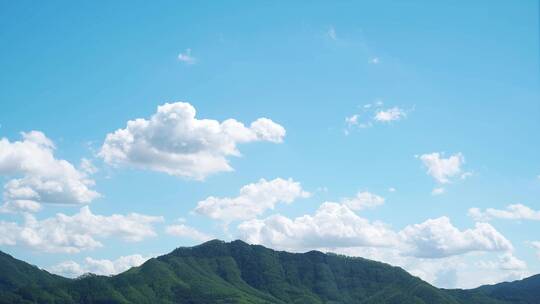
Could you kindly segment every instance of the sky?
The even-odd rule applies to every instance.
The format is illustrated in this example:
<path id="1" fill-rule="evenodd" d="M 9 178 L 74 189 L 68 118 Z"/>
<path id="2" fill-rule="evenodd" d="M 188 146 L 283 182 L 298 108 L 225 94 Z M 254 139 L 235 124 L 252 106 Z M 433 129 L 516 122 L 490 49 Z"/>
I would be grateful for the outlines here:
<path id="1" fill-rule="evenodd" d="M 369 258 L 399 266 L 438 287 L 465 288 L 523 278 L 540 272 L 540 141 L 539 1 L 337 1 L 242 1 L 205 3 L 170 1 L 90 1 L 2 1 L 0 5 L 0 184 L 0 250 L 49 271 L 73 278 L 87 272 L 111 275 L 182 246 L 192 246 L 211 239 L 242 240 L 280 250 L 299 252 L 319 250 Z"/>

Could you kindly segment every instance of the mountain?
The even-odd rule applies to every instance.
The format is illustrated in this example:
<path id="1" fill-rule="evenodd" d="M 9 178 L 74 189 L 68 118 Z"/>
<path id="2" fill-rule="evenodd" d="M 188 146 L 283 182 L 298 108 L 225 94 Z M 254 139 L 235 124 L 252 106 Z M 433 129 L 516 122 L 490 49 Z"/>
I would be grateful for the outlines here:
<path id="1" fill-rule="evenodd" d="M 506 282 L 493 285 L 487 285 L 471 290 L 449 290 L 448 292 L 458 299 L 464 302 L 468 301 L 472 303 L 484 304 L 511 303 L 527 304 L 532 303 L 540 303 L 540 275 L 536 275 L 522 280 L 511 282 Z"/>
<path id="2" fill-rule="evenodd" d="M 471 290 L 450 290 L 438 289 L 397 267 L 369 260 L 313 251 L 301 254 L 276 251 L 257 245 L 249 245 L 241 241 L 227 243 L 215 240 L 193 247 L 181 247 L 166 255 L 151 259 L 142 265 L 115 276 L 86 275 L 77 279 L 68 279 L 54 275 L 5 254 L 0 254 L 0 303 L 224 303 L 311 303 L 352 303 L 470 304 L 485 304 L 538 303 L 539 277 L 534 277 L 516 282 L 485 286 Z"/>
<path id="3" fill-rule="evenodd" d="M 11 256 L 0 251 L 0 303 L 33 303 L 32 301 L 20 302 L 21 297 L 31 299 L 37 298 L 42 299 L 44 303 L 53 301 L 62 298 L 64 290 L 58 287 L 69 283 L 71 280 L 49 273 L 36 267 L 16 259 Z"/>
<path id="4" fill-rule="evenodd" d="M 497 299 L 509 301 L 513 303 L 540 303 L 540 275 L 536 275 L 523 280 L 512 282 L 505 282 L 490 286 L 483 286 L 477 289 L 481 292 Z"/>

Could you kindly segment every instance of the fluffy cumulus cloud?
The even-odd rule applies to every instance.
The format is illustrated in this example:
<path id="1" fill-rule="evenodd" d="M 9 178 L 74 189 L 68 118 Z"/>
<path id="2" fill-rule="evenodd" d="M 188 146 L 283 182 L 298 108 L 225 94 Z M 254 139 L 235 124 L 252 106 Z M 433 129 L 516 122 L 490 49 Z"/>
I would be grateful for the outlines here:
<path id="1" fill-rule="evenodd" d="M 399 120 L 405 117 L 406 116 L 406 112 L 404 110 L 397 107 L 393 107 L 385 110 L 380 110 L 375 113 L 374 120 L 378 122 L 390 122 Z"/>
<path id="2" fill-rule="evenodd" d="M 314 215 L 306 215 L 292 219 L 279 215 L 273 215 L 264 219 L 255 219 L 241 223 L 238 227 L 240 237 L 250 243 L 262 244 L 270 247 L 291 250 L 303 250 L 319 248 L 369 246 L 391 246 L 397 243 L 397 235 L 384 224 L 379 222 L 372 222 L 359 216 L 345 205 L 331 202 L 326 202 L 321 205 Z"/>
<path id="3" fill-rule="evenodd" d="M 470 288 L 502 281 L 522 278 L 529 275 L 526 264 L 514 255 L 512 244 L 488 223 L 477 223 L 474 228 L 461 230 L 454 226 L 447 217 L 429 219 L 420 224 L 410 225 L 398 231 L 381 222 L 374 222 L 360 216 L 344 203 L 325 202 L 314 213 L 292 218 L 281 215 L 272 215 L 262 219 L 253 219 L 240 223 L 237 228 L 238 237 L 250 243 L 259 244 L 278 249 L 300 252 L 311 250 L 329 251 L 352 256 L 359 256 L 400 266 L 413 274 L 437 286 L 450 288 L 461 287 Z"/>
<path id="4" fill-rule="evenodd" d="M 139 254 L 133 254 L 135 255 L 122 256 L 114 260 L 102 259 L 94 259 L 90 257 L 86 257 L 83 263 L 80 264 L 74 261 L 65 261 L 56 265 L 49 267 L 48 270 L 57 274 L 68 277 L 77 277 L 86 273 L 92 273 L 100 275 L 114 275 L 125 271 L 133 267 L 136 267 L 141 265 L 150 258 Z"/>
<path id="5" fill-rule="evenodd" d="M 90 162 L 86 160 L 83 163 L 86 169 L 78 169 L 66 160 L 56 159 L 54 155 L 55 144 L 40 131 L 32 131 L 27 133 L 22 133 L 22 140 L 11 142 L 5 138 L 0 139 L 0 175 L 10 178 L 4 186 L 3 199 L 3 204 L 0 208 L 0 212 L 14 212 L 18 211 L 35 212 L 41 209 L 42 204 L 52 204 L 75 205 L 88 204 L 100 195 L 91 188 L 95 183 L 88 175 L 93 173 L 89 171 Z"/>
<path id="6" fill-rule="evenodd" d="M 20 224 L 12 222 L 0 221 L 0 245 L 20 245 L 38 251 L 51 252 L 74 253 L 103 246 L 99 238 L 118 237 L 126 241 L 133 242 L 141 241 L 146 238 L 156 236 L 153 224 L 161 222 L 163 218 L 133 213 L 125 215 L 114 214 L 110 216 L 95 215 L 90 211 L 89 206 L 81 207 L 80 212 L 70 216 L 60 213 L 53 217 L 39 220 L 32 215 L 26 213 L 24 223 Z"/>
<path id="7" fill-rule="evenodd" d="M 291 179 L 277 178 L 269 181 L 261 178 L 258 182 L 249 184 L 242 187 L 238 196 L 230 198 L 229 197 L 221 198 L 211 196 L 202 201 L 198 202 L 195 212 L 213 219 L 218 219 L 228 223 L 235 220 L 245 220 L 254 218 L 263 213 L 269 209 L 273 209 L 277 203 L 291 203 L 299 198 L 307 198 L 310 194 L 302 189 L 301 184 Z"/>
<path id="8" fill-rule="evenodd" d="M 465 162 L 464 156 L 460 153 L 455 154 L 446 158 L 440 153 L 434 152 L 436 153 L 425 154 L 418 156 L 424 165 L 427 169 L 427 174 L 433 177 L 438 183 L 443 184 L 450 183 L 452 178 L 457 176 L 461 176 L 463 173 L 462 167 Z"/>
<path id="9" fill-rule="evenodd" d="M 378 195 L 365 191 L 361 192 L 358 192 L 356 196 L 352 198 L 346 198 L 342 200 L 342 203 L 348 207 L 352 210 L 358 210 L 374 208 L 383 204 L 384 204 L 385 200 L 384 198 Z"/>
<path id="10" fill-rule="evenodd" d="M 170 235 L 184 238 L 188 238 L 197 241 L 202 242 L 207 241 L 214 238 L 213 237 L 194 228 L 184 224 L 173 224 L 175 225 L 170 225 L 166 227 L 166 233 Z"/>
<path id="11" fill-rule="evenodd" d="M 478 208 L 473 208 L 469 209 L 468 214 L 470 216 L 474 219 L 478 221 L 486 221 L 490 220 L 494 218 L 498 219 L 519 220 L 540 220 L 540 211 L 534 210 L 527 206 L 522 204 L 511 204 L 503 210 L 499 209 L 488 208 L 483 211 Z"/>
<path id="12" fill-rule="evenodd" d="M 475 228 L 461 231 L 452 224 L 449 218 L 444 217 L 434 219 L 430 219 L 420 224 L 416 224 L 405 227 L 399 234 L 404 244 L 404 253 L 413 256 L 425 258 L 438 258 L 478 251 L 495 251 L 508 252 L 513 250 L 512 244 L 490 224 L 484 223 L 476 223 Z"/>
<path id="13" fill-rule="evenodd" d="M 263 219 L 254 219 L 242 222 L 237 228 L 240 237 L 248 242 L 260 244 L 275 248 L 294 250 L 304 250 L 326 248 L 368 247 L 391 247 L 399 251 L 401 255 L 420 258 L 435 259 L 475 252 L 511 252 L 513 248 L 511 243 L 493 227 L 486 223 L 477 223 L 473 229 L 460 230 L 454 226 L 447 217 L 429 219 L 422 223 L 408 226 L 398 232 L 394 231 L 387 225 L 381 222 L 372 222 L 358 215 L 345 204 L 326 202 L 321 205 L 314 215 L 306 215 L 292 219 L 281 215 L 273 215 Z"/>
<path id="14" fill-rule="evenodd" d="M 237 120 L 229 119 L 220 122 L 216 120 L 196 118 L 196 110 L 191 104 L 182 102 L 164 104 L 157 107 L 157 112 L 148 119 L 137 119 L 128 121 L 126 128 L 117 130 L 107 135 L 99 153 L 106 163 L 114 165 L 126 165 L 144 169 L 162 172 L 172 175 L 200 180 L 214 173 L 232 170 L 227 157 L 240 155 L 237 145 L 243 143 L 262 141 L 281 143 L 286 133 L 285 129 L 280 125 L 267 118 L 259 118 L 247 126 Z"/>

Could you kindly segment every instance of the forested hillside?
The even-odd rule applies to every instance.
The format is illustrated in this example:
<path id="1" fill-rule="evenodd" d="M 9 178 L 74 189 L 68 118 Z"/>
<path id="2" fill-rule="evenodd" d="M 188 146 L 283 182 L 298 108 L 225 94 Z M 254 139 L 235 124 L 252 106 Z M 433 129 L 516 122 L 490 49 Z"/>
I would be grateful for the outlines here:
<path id="1" fill-rule="evenodd" d="M 276 251 L 260 246 L 247 244 L 241 241 L 235 241 L 230 243 L 214 240 L 198 246 L 179 248 L 168 254 L 150 260 L 142 265 L 115 276 L 108 277 L 89 274 L 77 279 L 68 279 L 53 275 L 3 253 L 0 256 L 0 303 L 366 303 L 470 304 L 485 303 L 535 303 L 540 285 L 538 276 L 518 282 L 486 286 L 473 290 L 448 290 L 438 289 L 397 267 L 361 258 L 355 258 L 313 251 L 301 254 Z"/>

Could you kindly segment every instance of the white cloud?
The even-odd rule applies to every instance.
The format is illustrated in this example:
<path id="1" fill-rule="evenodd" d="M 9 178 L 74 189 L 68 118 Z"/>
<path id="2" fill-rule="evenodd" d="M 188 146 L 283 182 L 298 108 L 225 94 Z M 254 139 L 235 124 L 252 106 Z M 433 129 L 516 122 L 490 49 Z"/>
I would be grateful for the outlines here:
<path id="1" fill-rule="evenodd" d="M 11 200 L 6 202 L 0 206 L 0 213 L 8 213 L 25 212 L 29 212 L 34 213 L 39 211 L 42 209 L 42 205 L 39 202 L 32 200 L 16 199 L 18 200 Z"/>
<path id="2" fill-rule="evenodd" d="M 460 153 L 455 154 L 445 159 L 442 154 L 435 152 L 436 153 L 424 154 L 419 157 L 420 159 L 427 168 L 427 173 L 435 179 L 438 183 L 443 184 L 450 183 L 451 178 L 458 176 L 462 173 L 462 167 L 465 162 L 464 156 Z"/>
<path id="3" fill-rule="evenodd" d="M 326 248 L 371 247 L 391 247 L 399 251 L 401 255 L 419 258 L 435 259 L 476 252 L 511 252 L 513 248 L 512 244 L 492 226 L 486 223 L 476 223 L 475 228 L 461 231 L 453 225 L 447 217 L 429 219 L 422 223 L 407 226 L 399 232 L 395 232 L 382 222 L 372 222 L 359 216 L 344 204 L 326 202 L 321 205 L 314 215 L 306 215 L 292 219 L 279 215 L 273 215 L 263 219 L 255 219 L 243 222 L 237 228 L 240 237 L 248 242 L 260 244 L 275 248 L 298 251 L 303 250 Z"/>
<path id="4" fill-rule="evenodd" d="M 167 233 L 174 236 L 192 239 L 198 241 L 202 242 L 207 241 L 213 239 L 213 237 L 194 228 L 186 225 L 184 224 L 173 224 L 175 225 L 170 225 L 166 227 L 166 233 Z"/>
<path id="5" fill-rule="evenodd" d="M 484 284 L 491 284 L 498 283 L 502 281 L 511 281 L 521 279 L 531 275 L 528 269 L 526 262 L 513 255 L 514 254 L 509 252 L 501 255 L 500 254 L 497 260 L 481 260 L 470 266 L 470 270 L 474 271 L 477 275 L 473 275 L 479 282 L 475 284 L 477 286 L 469 286 L 474 287 Z M 477 277 L 479 273 L 483 277 Z"/>
<path id="6" fill-rule="evenodd" d="M 355 114 L 353 115 L 345 118 L 346 128 L 344 131 L 347 136 L 351 130 L 355 128 L 362 128 L 360 129 L 368 128 L 372 126 L 372 122 L 370 121 L 364 122 L 360 122 L 359 117 L 360 119 L 360 114 Z"/>
<path id="7" fill-rule="evenodd" d="M 432 190 L 432 195 L 437 196 L 435 195 L 440 195 L 445 193 L 445 188 L 441 187 L 437 187 Z"/>
<path id="8" fill-rule="evenodd" d="M 4 204 L 0 208 L 0 212 L 15 212 L 19 211 L 34 212 L 40 210 L 42 204 L 52 204 L 75 205 L 88 204 L 100 195 L 89 188 L 94 185 L 94 181 L 88 178 L 89 171 L 78 171 L 69 161 L 56 159 L 54 155 L 55 146 L 52 141 L 39 131 L 32 131 L 27 133 L 21 133 L 24 140 L 11 142 L 5 138 L 0 139 L 0 174 L 12 178 L 4 186 L 3 198 Z"/>
<path id="9" fill-rule="evenodd" d="M 510 253 L 506 253 L 501 256 L 500 267 L 499 265 L 500 269 L 505 270 L 523 270 L 527 269 L 527 266 L 525 262 L 519 259 L 512 254 Z"/>
<path id="10" fill-rule="evenodd" d="M 49 268 L 48 270 L 53 273 L 63 276 L 73 278 L 77 277 L 85 273 L 87 273 L 86 269 L 84 268 L 79 264 L 74 261 L 69 260 L 71 261 L 65 261 L 50 267 Z"/>
<path id="11" fill-rule="evenodd" d="M 209 119 L 196 119 L 196 109 L 188 103 L 176 102 L 158 106 L 157 113 L 153 114 L 150 119 L 137 119 L 128 121 L 127 127 L 108 134 L 99 154 L 108 164 L 119 165 L 126 165 L 144 169 L 162 172 L 172 175 L 201 180 L 213 173 L 233 170 L 229 164 L 227 156 L 241 156 L 236 144 L 260 141 L 266 141 L 274 143 L 281 143 L 286 133 L 283 127 L 266 118 L 259 118 L 248 127 L 232 118 L 221 122 Z"/>
<path id="12" fill-rule="evenodd" d="M 396 189 L 393 187 L 389 187 L 388 190 L 390 192 L 396 192 Z"/>
<path id="13" fill-rule="evenodd" d="M 358 125 L 358 120 L 359 116 L 358 114 L 354 114 L 354 115 L 345 118 L 345 121 L 348 127 L 350 127 Z"/>
<path id="14" fill-rule="evenodd" d="M 397 107 L 393 107 L 386 110 L 381 110 L 375 113 L 374 120 L 380 122 L 387 122 L 396 121 L 406 117 L 406 112 L 403 110 Z"/>
<path id="15" fill-rule="evenodd" d="M 460 178 L 463 179 L 463 180 L 468 178 L 469 177 L 473 176 L 473 173 L 471 172 L 463 172 L 465 173 L 461 174 Z"/>
<path id="16" fill-rule="evenodd" d="M 191 55 L 191 49 L 189 48 L 182 53 L 179 53 L 178 58 L 178 60 L 186 64 L 195 64 L 196 62 L 196 58 Z"/>
<path id="17" fill-rule="evenodd" d="M 307 198 L 310 194 L 302 189 L 301 184 L 291 179 L 276 178 L 270 181 L 261 178 L 257 183 L 252 183 L 244 186 L 240 189 L 240 193 L 237 197 L 229 198 L 221 198 L 211 196 L 202 201 L 198 202 L 195 212 L 209 217 L 213 219 L 223 220 L 227 223 L 236 220 L 241 220 L 252 219 L 269 209 L 273 209 L 278 202 L 290 203 L 299 198 Z"/>
<path id="18" fill-rule="evenodd" d="M 345 117 L 345 127 L 344 132 L 347 136 L 350 132 L 350 131 L 356 128 L 363 129 L 372 127 L 376 123 L 387 123 L 393 121 L 398 121 L 407 116 L 407 112 L 397 107 L 393 107 L 385 110 L 380 109 L 383 105 L 383 101 L 378 101 L 373 104 L 366 104 L 361 107 L 363 113 L 362 115 L 357 113 L 350 116 Z M 360 118 L 365 117 L 364 120 Z"/>
<path id="19" fill-rule="evenodd" d="M 362 192 L 358 192 L 356 196 L 352 198 L 345 198 L 340 202 L 348 207 L 352 210 L 359 210 L 373 208 L 384 204 L 385 200 L 384 198 L 375 194 L 366 191 Z"/>
<path id="20" fill-rule="evenodd" d="M 80 212 L 70 216 L 58 212 L 55 217 L 38 220 L 32 215 L 26 213 L 24 223 L 20 225 L 13 222 L 0 221 L 0 245 L 21 245 L 38 251 L 51 252 L 76 253 L 85 250 L 101 247 L 102 243 L 97 239 L 114 236 L 126 241 L 133 242 L 141 241 L 146 238 L 156 236 L 152 224 L 163 221 L 162 217 L 151 216 L 134 213 L 126 215 L 114 214 L 110 216 L 95 215 L 90 211 L 89 206 L 81 207 Z"/>
<path id="21" fill-rule="evenodd" d="M 501 254 L 495 253 L 470 253 L 434 259 L 430 258 L 420 258 L 403 254 L 400 248 L 392 247 L 388 248 L 384 247 L 351 247 L 347 248 L 331 248 L 323 251 L 330 251 L 351 256 L 358 256 L 391 264 L 392 265 L 402 267 L 410 273 L 438 287 L 447 288 L 474 288 L 481 285 L 498 283 L 502 281 L 509 281 L 526 277 L 530 274 L 528 270 L 506 270 L 502 268 L 502 261 Z M 502 256 L 507 255 L 504 252 Z"/>
<path id="22" fill-rule="evenodd" d="M 449 217 L 441 217 L 434 219 L 430 219 L 420 224 L 409 225 L 399 232 L 399 234 L 405 244 L 404 253 L 412 256 L 424 258 L 438 258 L 478 251 L 502 251 L 504 252 L 513 250 L 512 244 L 490 224 L 484 223 L 476 223 L 475 228 L 461 231 L 451 224 Z"/>
<path id="23" fill-rule="evenodd" d="M 389 229 L 386 225 L 380 222 L 372 222 L 357 215 L 345 205 L 327 202 L 321 205 L 314 215 L 306 215 L 292 219 L 279 215 L 273 215 L 264 219 L 255 219 L 241 223 L 238 227 L 240 237 L 250 243 L 262 244 L 270 247 L 295 251 L 321 248 L 371 246 L 377 247 L 384 246 L 391 246 L 397 242 L 396 234 Z"/>
<path id="24" fill-rule="evenodd" d="M 80 166 L 79 166 L 82 171 L 87 173 L 88 174 L 94 174 L 98 172 L 98 170 L 94 165 L 91 160 L 84 158 L 81 160 Z"/>
<path id="25" fill-rule="evenodd" d="M 481 209 L 477 208 L 470 208 L 468 211 L 468 216 L 472 218 L 476 221 L 479 221 L 484 222 L 489 220 L 486 216 L 482 211 Z"/>
<path id="26" fill-rule="evenodd" d="M 536 211 L 525 205 L 521 204 L 511 204 L 506 207 L 506 210 L 502 210 L 498 209 L 488 208 L 484 211 L 478 208 L 470 208 L 468 212 L 469 216 L 478 221 L 486 221 L 490 220 L 494 218 L 500 219 L 519 220 L 540 220 L 540 211 Z"/>
<path id="27" fill-rule="evenodd" d="M 362 257 L 385 262 L 402 267 L 411 273 L 437 286 L 450 288 L 463 287 L 469 288 L 510 279 L 520 279 L 528 274 L 525 263 L 514 256 L 512 243 L 488 223 L 476 223 L 475 227 L 463 230 L 456 228 L 447 217 L 429 219 L 419 224 L 407 226 L 398 232 L 383 222 L 371 221 L 358 215 L 345 204 L 345 199 L 342 203 L 325 202 L 314 213 L 292 218 L 277 214 L 261 219 L 254 219 L 242 222 L 237 227 L 237 237 L 251 243 L 264 245 L 275 249 L 302 252 L 310 250 L 317 250 Z M 485 262 L 485 265 L 495 265 L 497 269 L 478 266 L 475 262 L 496 254 L 500 255 L 498 259 L 492 262 Z M 540 241 L 537 247 L 540 254 Z"/>
<path id="28" fill-rule="evenodd" d="M 67 277 L 77 277 L 86 273 L 92 273 L 100 275 L 114 275 L 125 271 L 133 267 L 138 267 L 152 257 L 146 257 L 139 254 L 133 254 L 135 255 L 122 256 L 114 260 L 102 259 L 94 259 L 90 257 L 86 257 L 82 265 L 74 261 L 65 261 L 53 266 L 49 267 L 49 271 Z"/>
<path id="29" fill-rule="evenodd" d="M 251 123 L 250 128 L 252 134 L 248 140 L 257 140 L 266 141 L 274 143 L 281 143 L 286 133 L 285 129 L 280 125 L 275 123 L 271 120 L 267 118 L 260 118 L 255 121 Z M 244 126 L 238 126 L 238 130 L 239 129 Z"/>

